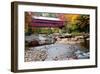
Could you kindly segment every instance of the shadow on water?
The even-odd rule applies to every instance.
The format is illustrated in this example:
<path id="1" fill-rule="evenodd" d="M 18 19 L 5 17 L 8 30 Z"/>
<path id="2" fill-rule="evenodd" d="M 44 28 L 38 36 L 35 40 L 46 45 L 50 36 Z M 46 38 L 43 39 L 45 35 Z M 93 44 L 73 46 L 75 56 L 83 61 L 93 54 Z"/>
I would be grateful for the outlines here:
<path id="1" fill-rule="evenodd" d="M 83 51 L 88 52 L 90 51 L 90 40 L 86 40 L 85 38 L 83 43 L 82 41 L 79 45 L 84 48 L 86 49 Z"/>

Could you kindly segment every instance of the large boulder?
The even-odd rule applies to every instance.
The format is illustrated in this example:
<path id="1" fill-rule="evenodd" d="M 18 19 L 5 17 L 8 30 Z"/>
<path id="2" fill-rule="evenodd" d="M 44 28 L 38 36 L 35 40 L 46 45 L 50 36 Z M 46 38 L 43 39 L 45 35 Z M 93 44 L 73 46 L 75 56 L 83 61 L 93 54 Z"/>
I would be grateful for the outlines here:
<path id="1" fill-rule="evenodd" d="M 33 40 L 29 43 L 29 47 L 39 46 L 39 42 L 37 40 Z"/>

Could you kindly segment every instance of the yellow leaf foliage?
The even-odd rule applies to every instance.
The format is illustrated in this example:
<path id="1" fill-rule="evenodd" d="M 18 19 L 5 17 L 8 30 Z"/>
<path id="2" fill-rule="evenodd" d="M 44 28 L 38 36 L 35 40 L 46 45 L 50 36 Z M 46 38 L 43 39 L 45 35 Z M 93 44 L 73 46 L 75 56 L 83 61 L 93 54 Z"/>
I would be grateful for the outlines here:
<path id="1" fill-rule="evenodd" d="M 65 21 L 71 22 L 75 22 L 78 17 L 79 16 L 81 15 L 75 14 L 64 14 Z"/>

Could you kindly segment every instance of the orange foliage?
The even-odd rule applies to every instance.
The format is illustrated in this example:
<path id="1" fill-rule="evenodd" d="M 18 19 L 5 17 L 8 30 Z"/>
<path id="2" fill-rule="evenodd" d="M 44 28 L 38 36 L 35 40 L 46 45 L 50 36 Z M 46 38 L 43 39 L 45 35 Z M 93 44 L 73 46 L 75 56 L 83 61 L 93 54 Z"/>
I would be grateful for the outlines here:
<path id="1" fill-rule="evenodd" d="M 64 14 L 64 17 L 65 21 L 71 22 L 75 22 L 75 21 L 78 17 L 79 16 L 81 15 L 75 14 Z"/>

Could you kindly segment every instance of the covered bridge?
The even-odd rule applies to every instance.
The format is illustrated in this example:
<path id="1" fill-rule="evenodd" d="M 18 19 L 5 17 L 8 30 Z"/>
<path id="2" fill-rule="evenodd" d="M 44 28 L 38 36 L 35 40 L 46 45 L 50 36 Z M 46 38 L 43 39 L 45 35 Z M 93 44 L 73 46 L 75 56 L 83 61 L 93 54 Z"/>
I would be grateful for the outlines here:
<path id="1" fill-rule="evenodd" d="M 61 28 L 64 27 L 64 21 L 62 21 L 62 20 L 58 18 L 48 17 L 40 17 L 34 16 L 33 15 L 32 20 L 31 26 L 34 27 L 57 27 Z"/>

